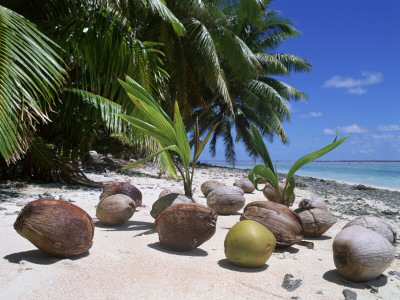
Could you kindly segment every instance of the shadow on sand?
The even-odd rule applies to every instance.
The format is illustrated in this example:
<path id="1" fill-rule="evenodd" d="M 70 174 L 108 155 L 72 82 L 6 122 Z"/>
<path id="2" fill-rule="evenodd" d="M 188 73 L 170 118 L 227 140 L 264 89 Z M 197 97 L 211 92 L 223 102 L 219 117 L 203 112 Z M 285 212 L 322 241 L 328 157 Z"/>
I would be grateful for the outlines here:
<path id="1" fill-rule="evenodd" d="M 376 278 L 368 281 L 362 282 L 353 282 L 346 279 L 342 277 L 336 269 L 332 269 L 334 270 L 327 271 L 323 276 L 323 278 L 327 281 L 334 283 L 341 286 L 350 287 L 356 289 L 364 289 L 374 287 L 381 287 L 386 285 L 388 281 L 388 279 L 386 275 L 382 274 Z"/>
<path id="2" fill-rule="evenodd" d="M 18 252 L 4 256 L 4 259 L 8 260 L 11 263 L 19 264 L 22 261 L 27 261 L 31 263 L 43 265 L 50 265 L 64 259 L 75 260 L 85 257 L 89 255 L 88 251 L 79 255 L 68 257 L 63 258 L 61 257 L 53 257 L 46 254 L 39 250 L 31 250 L 29 251 Z"/>
<path id="3" fill-rule="evenodd" d="M 263 265 L 263 266 L 255 268 L 250 268 L 240 267 L 233 264 L 227 259 L 222 259 L 218 261 L 218 265 L 223 268 L 226 269 L 239 272 L 250 273 L 256 273 L 264 271 L 270 266 L 266 264 Z"/>
<path id="4" fill-rule="evenodd" d="M 208 252 L 199 248 L 196 248 L 191 251 L 187 251 L 183 252 L 175 251 L 165 248 L 160 242 L 156 242 L 154 243 L 148 244 L 148 247 L 162 252 L 179 256 L 186 256 L 203 257 L 208 256 Z"/>

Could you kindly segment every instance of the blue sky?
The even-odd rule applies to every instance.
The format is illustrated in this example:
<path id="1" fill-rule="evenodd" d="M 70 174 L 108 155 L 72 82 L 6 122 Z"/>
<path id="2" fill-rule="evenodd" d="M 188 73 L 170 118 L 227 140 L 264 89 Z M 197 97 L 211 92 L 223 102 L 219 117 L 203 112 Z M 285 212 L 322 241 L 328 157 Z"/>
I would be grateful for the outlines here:
<path id="1" fill-rule="evenodd" d="M 279 78 L 309 95 L 307 102 L 290 102 L 291 121 L 283 123 L 290 141 L 290 145 L 282 145 L 279 139 L 275 138 L 273 144 L 267 144 L 272 160 L 295 160 L 331 142 L 335 136 L 336 126 L 340 137 L 351 134 L 345 143 L 322 158 L 324 160 L 400 160 L 400 5 L 400 1 L 392 0 L 371 1 L 359 0 L 309 0 L 305 1 L 285 0 L 274 0 L 268 8 L 279 10 L 282 16 L 291 19 L 302 35 L 287 41 L 275 51 L 297 55 L 310 61 L 313 66 L 311 73 L 294 73 L 291 77 Z M 217 155 L 213 159 L 205 150 L 200 160 L 224 160 L 223 142 L 219 141 Z M 238 143 L 235 148 L 238 160 L 250 160 L 242 144 Z"/>

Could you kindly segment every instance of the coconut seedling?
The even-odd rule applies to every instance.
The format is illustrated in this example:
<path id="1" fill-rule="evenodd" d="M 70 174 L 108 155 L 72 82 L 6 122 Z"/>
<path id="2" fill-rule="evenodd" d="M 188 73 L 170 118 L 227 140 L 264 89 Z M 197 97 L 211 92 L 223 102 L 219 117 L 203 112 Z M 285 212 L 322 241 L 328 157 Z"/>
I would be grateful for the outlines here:
<path id="1" fill-rule="evenodd" d="M 253 183 L 256 189 L 260 191 L 263 190 L 258 188 L 258 184 L 264 179 L 271 185 L 275 192 L 270 196 L 271 192 L 265 193 L 268 200 L 289 206 L 293 204 L 294 198 L 295 181 L 293 177 L 296 171 L 306 164 L 309 163 L 322 156 L 334 149 L 344 142 L 349 137 L 347 136 L 338 140 L 337 138 L 330 144 L 301 158 L 294 163 L 290 169 L 283 184 L 278 181 L 278 173 L 271 160 L 269 153 L 260 133 L 256 126 L 252 123 L 251 130 L 248 129 L 249 134 L 256 152 L 256 156 L 260 157 L 263 161 L 265 165 L 257 165 L 252 168 L 248 175 L 249 180 Z"/>
<path id="2" fill-rule="evenodd" d="M 128 115 L 118 114 L 118 116 L 140 131 L 151 136 L 158 142 L 160 149 L 146 158 L 137 161 L 124 167 L 123 169 L 132 168 L 159 155 L 162 155 L 165 165 L 173 176 L 177 176 L 176 169 L 180 173 L 183 183 L 185 196 L 192 200 L 193 192 L 192 185 L 196 163 L 202 151 L 218 124 L 212 128 L 203 141 L 200 141 L 200 135 L 198 121 L 194 133 L 194 151 L 192 161 L 191 159 L 192 153 L 187 134 L 179 109 L 179 105 L 175 101 L 174 110 L 174 120 L 171 119 L 148 92 L 130 77 L 126 77 L 126 81 L 119 80 L 142 117 L 141 119 Z M 174 220 L 169 214 L 164 214 L 160 213 L 154 224 L 163 224 L 163 229 L 166 231 L 169 227 L 173 230 L 181 230 L 173 224 Z M 189 218 L 195 214 L 188 213 L 180 214 L 180 220 L 184 223 L 182 218 Z M 194 205 L 184 208 L 187 209 L 198 210 L 200 205 Z M 191 234 L 191 232 L 182 228 L 185 234 Z M 179 249 L 187 249 L 179 244 Z M 174 152 L 179 158 L 171 156 Z M 175 247 L 169 244 L 168 247 L 172 249 Z M 160 220 L 160 218 L 170 218 L 167 220 Z M 165 242 L 159 235 L 161 243 Z M 189 238 L 183 240 L 192 240 Z"/>

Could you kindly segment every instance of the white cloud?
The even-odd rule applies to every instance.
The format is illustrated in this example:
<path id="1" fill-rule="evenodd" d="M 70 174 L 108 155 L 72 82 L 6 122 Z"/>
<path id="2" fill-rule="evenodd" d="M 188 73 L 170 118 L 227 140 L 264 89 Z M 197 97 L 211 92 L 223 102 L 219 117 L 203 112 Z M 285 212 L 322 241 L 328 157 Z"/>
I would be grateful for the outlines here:
<path id="1" fill-rule="evenodd" d="M 342 127 L 338 127 L 338 131 L 345 133 L 366 133 L 367 131 L 366 129 L 359 126 L 355 124 L 351 125 Z"/>
<path id="2" fill-rule="evenodd" d="M 379 125 L 377 129 L 379 131 L 398 131 L 400 130 L 400 126 L 398 125 Z"/>
<path id="3" fill-rule="evenodd" d="M 324 129 L 324 134 L 331 135 L 336 135 L 336 131 L 331 129 Z"/>
<path id="4" fill-rule="evenodd" d="M 323 115 L 322 112 L 315 112 L 313 111 L 307 114 L 303 114 L 298 117 L 302 118 L 308 118 L 321 117 Z"/>
<path id="5" fill-rule="evenodd" d="M 395 137 L 391 134 L 374 134 L 371 136 L 375 139 L 394 139 Z"/>
<path id="6" fill-rule="evenodd" d="M 324 83 L 323 87 L 334 88 L 342 88 L 346 89 L 349 93 L 358 94 L 365 94 L 367 91 L 367 89 L 361 87 L 379 83 L 383 81 L 383 74 L 379 72 L 370 72 L 364 71 L 361 72 L 362 78 L 360 79 L 355 79 L 351 77 L 344 77 L 336 75 L 329 79 Z"/>
<path id="7" fill-rule="evenodd" d="M 368 91 L 365 88 L 357 87 L 353 88 L 349 88 L 348 91 L 348 92 L 352 94 L 357 94 L 362 95 L 360 94 L 364 94 Z"/>

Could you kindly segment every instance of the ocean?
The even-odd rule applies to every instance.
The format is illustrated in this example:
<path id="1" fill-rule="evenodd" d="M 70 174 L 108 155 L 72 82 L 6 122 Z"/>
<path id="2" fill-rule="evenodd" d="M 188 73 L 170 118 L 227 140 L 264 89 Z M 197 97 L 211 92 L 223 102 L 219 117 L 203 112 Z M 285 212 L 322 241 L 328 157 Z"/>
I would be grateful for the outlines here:
<path id="1" fill-rule="evenodd" d="M 380 162 L 376 161 L 360 162 L 350 162 L 345 161 L 337 162 L 329 162 L 317 161 L 305 165 L 295 173 L 297 175 L 328 179 L 375 186 L 400 189 L 400 162 Z M 262 162 L 246 161 L 239 161 L 235 164 L 235 168 L 246 169 L 250 169 L 257 164 L 263 164 Z M 294 162 L 274 162 L 279 173 L 287 173 Z M 202 161 L 204 163 L 217 166 L 233 167 L 224 161 Z"/>

